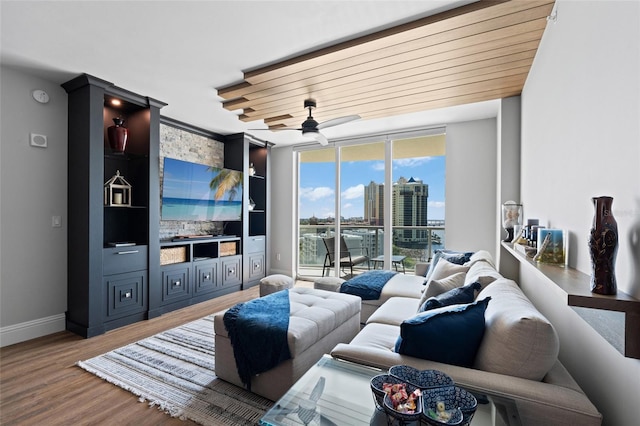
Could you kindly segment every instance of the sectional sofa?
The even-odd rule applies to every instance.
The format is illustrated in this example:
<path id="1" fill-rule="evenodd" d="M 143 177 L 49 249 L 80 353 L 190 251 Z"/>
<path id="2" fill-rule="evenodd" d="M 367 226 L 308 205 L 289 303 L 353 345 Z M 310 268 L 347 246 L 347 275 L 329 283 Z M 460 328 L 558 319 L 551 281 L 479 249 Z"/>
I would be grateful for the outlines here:
<path id="1" fill-rule="evenodd" d="M 452 377 L 455 382 L 480 395 L 490 395 L 503 415 L 510 416 L 517 414 L 523 425 L 601 425 L 601 415 L 558 359 L 559 342 L 553 326 L 536 309 L 520 289 L 516 283 L 500 276 L 488 251 L 481 251 L 472 255 L 470 260 L 461 265 L 442 259 L 430 268 L 427 277 L 399 275 L 387 284 L 379 300 L 362 302 L 362 320 L 365 324 L 361 331 L 348 343 L 339 343 L 330 353 L 334 358 L 385 369 L 394 365 L 405 364 L 420 369 L 434 369 L 442 371 Z M 484 303 L 484 331 L 471 365 L 465 366 L 455 363 L 433 361 L 429 355 L 419 357 L 396 352 L 399 334 L 403 333 L 403 339 L 413 339 L 421 350 L 431 351 L 441 343 L 460 345 L 460 351 L 451 351 L 453 355 L 462 355 L 469 349 L 464 346 L 472 339 L 465 336 L 464 330 L 437 338 L 430 334 L 432 341 L 420 341 L 421 325 L 410 329 L 404 321 L 418 316 L 418 309 L 430 298 L 437 298 L 455 288 L 465 288 L 475 282 L 479 283 L 474 305 Z"/>

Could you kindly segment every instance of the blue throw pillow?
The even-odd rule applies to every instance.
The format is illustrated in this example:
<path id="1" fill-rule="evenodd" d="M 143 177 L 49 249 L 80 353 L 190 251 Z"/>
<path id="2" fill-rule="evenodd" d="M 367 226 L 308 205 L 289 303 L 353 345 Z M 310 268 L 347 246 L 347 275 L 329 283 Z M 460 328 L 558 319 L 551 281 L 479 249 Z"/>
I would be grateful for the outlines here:
<path id="1" fill-rule="evenodd" d="M 453 305 L 426 311 L 404 321 L 401 325 L 401 331 L 395 346 L 395 352 L 402 354 L 448 364 L 469 367 L 473 365 L 475 357 L 484 334 L 485 326 L 484 314 L 490 297 L 465 305 Z"/>
<path id="2" fill-rule="evenodd" d="M 440 259 L 445 259 L 452 263 L 459 264 L 461 265 L 469 261 L 474 252 L 466 252 L 456 251 L 444 249 L 440 249 L 435 251 L 432 259 L 429 265 L 429 267 L 425 276 L 427 278 L 424 283 L 425 284 L 427 283 L 436 265 Z"/>
<path id="3" fill-rule="evenodd" d="M 475 282 L 465 286 L 452 289 L 446 292 L 428 299 L 422 304 L 418 310 L 418 312 L 422 312 L 433 309 L 456 304 L 465 304 L 472 303 L 475 299 L 475 292 L 481 290 L 481 283 Z"/>

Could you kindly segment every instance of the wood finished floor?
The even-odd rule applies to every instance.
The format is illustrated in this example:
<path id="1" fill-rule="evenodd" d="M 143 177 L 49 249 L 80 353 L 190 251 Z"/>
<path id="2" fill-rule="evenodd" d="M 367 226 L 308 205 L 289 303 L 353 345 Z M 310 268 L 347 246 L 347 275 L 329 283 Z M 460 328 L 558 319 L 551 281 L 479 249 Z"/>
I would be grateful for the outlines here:
<path id="1" fill-rule="evenodd" d="M 75 366 L 76 361 L 87 359 L 232 306 L 237 303 L 258 297 L 258 286 L 250 289 L 223 296 L 149 320 L 123 327 L 89 339 L 85 339 L 65 331 L 0 349 L 0 425 L 177 425 L 188 426 L 196 423 L 172 418 L 155 407 L 149 407 L 147 403 L 140 403 L 134 395 Z"/>

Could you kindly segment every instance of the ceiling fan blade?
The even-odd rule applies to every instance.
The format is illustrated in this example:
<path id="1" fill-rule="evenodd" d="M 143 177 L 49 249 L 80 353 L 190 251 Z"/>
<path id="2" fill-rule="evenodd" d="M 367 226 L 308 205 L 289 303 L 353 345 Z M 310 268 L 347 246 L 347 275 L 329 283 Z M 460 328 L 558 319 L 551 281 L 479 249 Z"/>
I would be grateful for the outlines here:
<path id="1" fill-rule="evenodd" d="M 334 126 L 344 124 L 351 121 L 357 120 L 361 118 L 359 115 L 348 115 L 350 116 L 339 117 L 334 119 L 328 120 L 318 125 L 317 128 L 320 129 Z"/>
<path id="2" fill-rule="evenodd" d="M 320 143 L 320 145 L 324 146 L 328 145 L 328 139 L 322 134 L 318 132 L 314 134 L 314 138 Z"/>

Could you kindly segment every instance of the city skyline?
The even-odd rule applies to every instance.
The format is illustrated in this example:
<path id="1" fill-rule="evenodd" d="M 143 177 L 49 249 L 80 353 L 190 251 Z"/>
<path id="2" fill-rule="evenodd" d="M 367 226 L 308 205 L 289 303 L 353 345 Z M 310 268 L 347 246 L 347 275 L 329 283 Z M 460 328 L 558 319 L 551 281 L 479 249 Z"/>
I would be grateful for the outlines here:
<path id="1" fill-rule="evenodd" d="M 300 186 L 299 209 L 301 219 L 318 218 L 334 218 L 335 178 L 335 162 L 302 162 L 300 166 Z M 393 161 L 392 181 L 396 182 L 401 178 L 420 180 L 429 186 L 428 215 L 430 220 L 444 220 L 445 202 L 445 156 L 434 156 L 403 159 Z M 364 217 L 364 195 L 365 187 L 371 182 L 383 185 L 384 179 L 384 161 L 376 160 L 343 162 L 341 172 L 341 216 L 346 219 Z"/>

